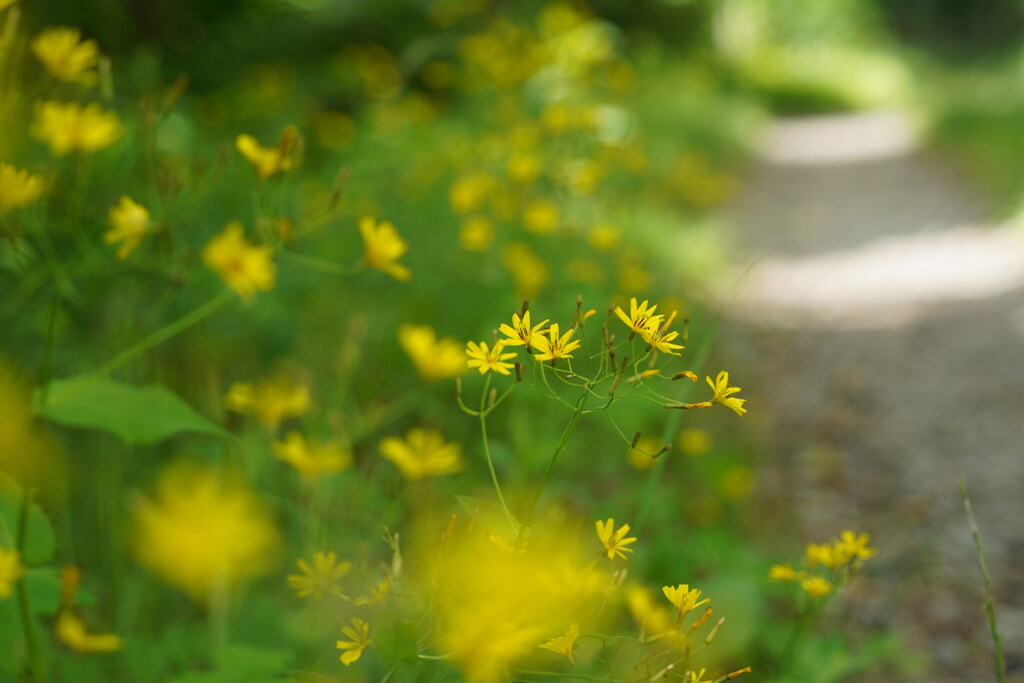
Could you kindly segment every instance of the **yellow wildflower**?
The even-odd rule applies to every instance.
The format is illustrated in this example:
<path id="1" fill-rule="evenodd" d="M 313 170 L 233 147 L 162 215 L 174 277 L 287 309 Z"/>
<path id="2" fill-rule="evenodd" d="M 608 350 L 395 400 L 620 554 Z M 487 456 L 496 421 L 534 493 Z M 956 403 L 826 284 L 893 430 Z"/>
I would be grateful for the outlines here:
<path id="1" fill-rule="evenodd" d="M 19 170 L 5 162 L 0 162 L 0 213 L 23 207 L 36 201 L 41 195 L 43 191 L 43 183 L 42 178 L 23 170 Z"/>
<path id="2" fill-rule="evenodd" d="M 123 260 L 140 245 L 142 237 L 152 229 L 149 212 L 127 196 L 122 196 L 118 204 L 109 210 L 109 221 L 113 227 L 104 234 L 104 241 L 108 244 L 120 242 L 117 252 L 117 257 Z"/>
<path id="3" fill-rule="evenodd" d="M 358 618 L 353 617 L 350 621 L 350 625 L 342 628 L 343 634 L 351 640 L 346 641 L 340 640 L 335 644 L 337 648 L 345 651 L 340 657 L 340 661 L 348 666 L 359 659 L 368 645 L 372 644 L 373 641 L 369 639 L 369 627 L 366 622 Z"/>
<path id="4" fill-rule="evenodd" d="M 63 568 L 61 572 L 61 600 L 54 631 L 57 639 L 75 651 L 82 653 L 112 653 L 122 648 L 122 639 L 114 634 L 93 634 L 88 632 L 82 620 L 75 614 L 73 609 L 80 579 L 80 571 L 74 564 Z"/>
<path id="5" fill-rule="evenodd" d="M 87 153 L 97 151 L 109 146 L 119 139 L 121 132 L 120 122 L 114 114 L 104 112 L 98 105 L 92 104 L 83 107 L 76 103 L 64 103 L 48 100 L 37 107 L 32 131 L 33 135 L 47 143 L 55 156 L 63 156 L 76 151 Z"/>
<path id="6" fill-rule="evenodd" d="M 7 549 L 0 546 L 0 599 L 9 598 L 13 592 L 13 584 L 24 575 L 24 567 L 21 561 L 20 553 L 15 549 Z"/>
<path id="7" fill-rule="evenodd" d="M 503 342 L 508 346 L 525 345 L 528 350 L 535 346 L 543 337 L 541 330 L 550 320 L 546 319 L 536 325 L 531 325 L 530 312 L 526 311 L 521 317 L 518 313 L 513 313 L 511 326 L 503 323 L 499 327 L 499 331 L 507 337 Z"/>
<path id="8" fill-rule="evenodd" d="M 294 382 L 286 373 L 280 373 L 270 378 L 264 378 L 255 383 L 236 383 L 231 386 L 224 400 L 225 407 L 234 412 L 255 416 L 266 428 L 276 428 L 284 418 L 300 416 L 309 410 L 312 403 L 308 385 Z"/>
<path id="9" fill-rule="evenodd" d="M 403 240 L 390 222 L 382 222 L 378 224 L 372 217 L 364 217 L 359 224 L 359 228 L 364 244 L 364 264 L 382 271 L 402 282 L 407 281 L 411 278 L 411 271 L 404 265 L 397 262 L 408 249 L 408 243 Z"/>
<path id="10" fill-rule="evenodd" d="M 414 480 L 460 472 L 464 466 L 461 457 L 461 447 L 455 443 L 446 443 L 440 431 L 415 428 L 408 431 L 404 440 L 396 437 L 387 437 L 380 442 L 379 448 L 382 456 L 396 465 L 407 480 Z"/>
<path id="11" fill-rule="evenodd" d="M 486 251 L 493 242 L 495 229 L 492 221 L 482 216 L 471 216 L 462 221 L 460 225 L 459 238 L 461 247 L 468 251 Z"/>
<path id="12" fill-rule="evenodd" d="M 382 580 L 375 585 L 371 586 L 369 591 L 370 595 L 358 597 L 355 601 L 355 604 L 361 606 L 373 604 L 379 602 L 385 598 L 390 594 L 393 587 L 391 577 L 385 576 Z"/>
<path id="13" fill-rule="evenodd" d="M 770 580 L 777 581 L 792 581 L 797 580 L 801 575 L 788 564 L 777 564 L 770 567 L 768 576 Z"/>
<path id="14" fill-rule="evenodd" d="M 812 597 L 821 597 L 829 594 L 832 590 L 833 586 L 828 580 L 816 575 L 808 575 L 801 579 L 800 586 Z"/>
<path id="15" fill-rule="evenodd" d="M 54 628 L 57 639 L 75 651 L 82 653 L 111 653 L 120 650 L 122 646 L 122 639 L 115 634 L 108 633 L 94 634 L 88 632 L 83 621 L 70 610 L 59 610 Z"/>
<path id="16" fill-rule="evenodd" d="M 258 498 L 235 477 L 206 467 L 188 464 L 175 464 L 159 475 L 153 498 L 141 498 L 134 512 L 136 527 L 135 552 L 140 563 L 168 583 L 183 590 L 197 602 L 206 602 L 214 592 L 225 590 L 242 579 L 263 574 L 271 568 L 279 538 L 270 514 Z"/>
<path id="17" fill-rule="evenodd" d="M 202 256 L 204 263 L 218 274 L 229 288 L 235 291 L 247 303 L 253 299 L 257 291 L 270 291 L 275 284 L 276 268 L 272 261 L 273 249 L 266 246 L 256 246 L 249 244 L 245 238 L 243 226 L 238 222 L 231 222 L 225 227 L 224 231 L 212 238 L 202 250 Z"/>
<path id="18" fill-rule="evenodd" d="M 621 307 L 616 307 L 615 314 L 632 330 L 631 337 L 638 333 L 644 334 L 657 331 L 664 319 L 664 315 L 655 315 L 656 305 L 648 307 L 648 301 L 644 300 L 638 307 L 636 298 L 630 298 L 630 312 L 628 317 Z"/>
<path id="19" fill-rule="evenodd" d="M 626 560 L 626 553 L 633 553 L 633 549 L 625 547 L 638 539 L 634 537 L 627 538 L 630 528 L 629 524 L 624 524 L 618 529 L 614 531 L 614 522 L 613 518 L 609 518 L 606 522 L 596 521 L 596 528 L 597 534 L 606 552 L 609 559 L 614 559 L 616 555 Z"/>
<path id="20" fill-rule="evenodd" d="M 98 80 L 98 76 L 95 70 L 99 60 L 98 44 L 92 40 L 82 40 L 80 29 L 68 27 L 54 27 L 45 30 L 32 41 L 31 48 L 34 54 L 51 74 L 59 80 L 70 82 L 78 82 L 90 87 L 95 85 Z"/>
<path id="21" fill-rule="evenodd" d="M 278 173 L 285 173 L 298 166 L 301 147 L 301 138 L 298 130 L 295 126 L 289 125 L 284 128 L 276 146 L 270 148 L 262 147 L 255 138 L 246 134 L 240 134 L 236 139 L 236 148 L 254 167 L 261 178 L 266 179 Z"/>
<path id="22" fill-rule="evenodd" d="M 811 543 L 806 546 L 805 551 L 805 559 L 807 566 L 812 567 L 820 565 L 830 569 L 836 569 L 847 563 L 848 558 L 841 552 L 837 552 L 836 548 L 829 544 L 815 544 Z"/>
<path id="23" fill-rule="evenodd" d="M 559 336 L 559 325 L 555 323 L 548 328 L 548 336 L 539 336 L 536 342 L 537 352 L 535 359 L 539 361 L 556 360 L 562 358 L 572 358 L 572 352 L 581 346 L 581 342 L 577 340 L 570 340 L 576 328 L 569 329 L 564 335 Z"/>
<path id="24" fill-rule="evenodd" d="M 872 557 L 877 553 L 876 549 L 867 546 L 870 541 L 870 537 L 867 533 L 857 534 L 850 530 L 844 530 L 834 544 L 836 548 L 850 559 L 868 559 Z"/>
<path id="25" fill-rule="evenodd" d="M 398 330 L 399 343 L 410 358 L 422 378 L 429 381 L 434 381 L 458 376 L 466 370 L 466 354 L 461 344 L 453 338 L 438 339 L 435 331 L 429 325 L 402 324 Z"/>
<path id="26" fill-rule="evenodd" d="M 700 600 L 701 590 L 697 589 L 690 589 L 687 584 L 681 584 L 675 587 L 669 586 L 664 586 L 662 590 L 665 596 L 677 609 L 678 619 L 682 619 L 687 614 L 694 609 L 702 605 L 710 602 L 710 599 Z"/>
<path id="27" fill-rule="evenodd" d="M 686 347 L 672 343 L 674 339 L 678 337 L 678 332 L 674 331 L 669 332 L 665 330 L 659 331 L 656 329 L 641 333 L 643 340 L 659 351 L 673 355 L 680 355 L 677 350 Z"/>
<path id="28" fill-rule="evenodd" d="M 572 624 L 567 631 L 565 635 L 556 637 L 539 646 L 541 648 L 547 649 L 566 657 L 571 664 L 575 667 L 575 662 L 573 658 L 573 650 L 576 640 L 580 634 L 579 627 L 577 624 Z"/>
<path id="29" fill-rule="evenodd" d="M 313 554 L 312 564 L 302 557 L 295 562 L 301 573 L 287 576 L 287 581 L 300 598 L 311 597 L 316 600 L 325 595 L 341 595 L 341 590 L 338 582 L 350 571 L 351 563 L 344 561 L 339 563 L 335 552 L 331 551 L 327 552 L 318 551 Z"/>
<path id="30" fill-rule="evenodd" d="M 529 231 L 541 235 L 549 234 L 557 228 L 561 217 L 558 205 L 548 200 L 538 200 L 530 203 L 525 207 L 523 215 L 523 226 Z"/>
<path id="31" fill-rule="evenodd" d="M 469 368 L 477 367 L 481 375 L 491 371 L 508 376 L 514 365 L 505 361 L 516 356 L 515 352 L 504 353 L 505 340 L 499 340 L 489 349 L 486 342 L 476 343 L 471 341 L 467 343 L 466 351 L 468 356 L 467 364 Z"/>
<path id="32" fill-rule="evenodd" d="M 290 431 L 283 442 L 276 442 L 271 446 L 274 457 L 292 466 L 306 479 L 313 480 L 325 475 L 343 471 L 352 466 L 352 456 L 336 441 L 319 442 L 315 441 L 308 441 L 298 432 Z"/>
<path id="33" fill-rule="evenodd" d="M 746 400 L 737 398 L 732 395 L 742 390 L 740 387 L 729 387 L 729 375 L 727 371 L 721 371 L 713 383 L 710 377 L 705 378 L 714 391 L 712 403 L 719 403 L 733 410 L 738 416 L 742 416 L 749 411 L 742 407 Z"/>

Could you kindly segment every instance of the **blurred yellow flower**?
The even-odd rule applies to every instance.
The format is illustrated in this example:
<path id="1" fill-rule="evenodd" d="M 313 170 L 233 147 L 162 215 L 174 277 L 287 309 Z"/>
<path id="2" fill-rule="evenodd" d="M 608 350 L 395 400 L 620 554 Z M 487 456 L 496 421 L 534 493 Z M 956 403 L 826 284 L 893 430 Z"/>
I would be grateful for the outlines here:
<path id="1" fill-rule="evenodd" d="M 876 554 L 877 550 L 869 547 L 870 537 L 868 533 L 857 534 L 850 530 L 843 530 L 839 538 L 834 541 L 835 546 L 842 554 L 851 559 L 868 559 L 872 557 Z"/>
<path id="2" fill-rule="evenodd" d="M 14 5 L 18 0 L 0 0 L 0 12 L 7 8 Z"/>
<path id="3" fill-rule="evenodd" d="M 280 373 L 272 377 L 261 378 L 257 383 L 236 383 L 231 386 L 224 400 L 225 407 L 231 411 L 254 416 L 267 428 L 276 428 L 284 418 L 301 416 L 311 408 L 311 399 L 309 387 L 305 384 L 295 382 L 285 373 Z"/>
<path id="4" fill-rule="evenodd" d="M 322 476 L 346 470 L 352 465 L 352 455 L 336 441 L 319 442 L 306 440 L 299 432 L 291 431 L 286 436 L 284 441 L 272 443 L 272 451 L 275 458 L 292 466 L 306 479 L 313 480 Z"/>
<path id="5" fill-rule="evenodd" d="M 572 624 L 567 631 L 565 635 L 556 637 L 539 646 L 541 648 L 547 649 L 566 657 L 571 664 L 575 667 L 575 662 L 573 656 L 573 649 L 577 638 L 579 637 L 580 633 L 578 624 Z"/>
<path id="6" fill-rule="evenodd" d="M 298 166 L 301 149 L 301 137 L 298 130 L 295 126 L 289 125 L 284 128 L 276 146 L 270 148 L 262 147 L 255 138 L 247 134 L 239 134 L 236 139 L 236 148 L 254 167 L 261 178 L 266 179 L 278 173 L 284 173 L 294 169 Z"/>
<path id="7" fill-rule="evenodd" d="M 48 144 L 52 153 L 56 156 L 63 156 L 76 151 L 87 153 L 94 152 L 109 146 L 119 139 L 121 132 L 121 126 L 116 114 L 104 112 L 97 104 L 90 104 L 84 107 L 76 103 L 63 103 L 55 101 L 47 101 L 37 106 L 32 130 L 32 134 Z"/>
<path id="8" fill-rule="evenodd" d="M 628 317 L 621 307 L 616 307 L 615 312 L 618 318 L 632 330 L 631 337 L 638 333 L 642 334 L 657 331 L 664 320 L 664 315 L 655 315 L 656 305 L 649 307 L 646 299 L 638 306 L 636 298 L 630 298 L 630 312 Z"/>
<path id="9" fill-rule="evenodd" d="M 0 162 L 0 213 L 23 207 L 36 201 L 41 195 L 43 191 L 43 183 L 42 178 L 23 170 L 19 170 L 7 163 Z"/>
<path id="10" fill-rule="evenodd" d="M 635 447 L 629 449 L 627 456 L 628 461 L 631 466 L 638 470 L 643 471 L 651 469 L 657 461 L 652 455 L 658 452 L 662 448 L 662 444 L 657 438 L 647 437 L 640 440 Z"/>
<path id="11" fill-rule="evenodd" d="M 608 576 L 591 565 L 580 562 L 572 536 L 562 530 L 547 528 L 530 538 L 530 543 L 511 552 L 494 543 L 484 531 L 457 533 L 446 540 L 444 552 L 437 552 L 436 542 L 423 547 L 424 559 L 416 564 L 426 569 L 421 580 L 436 588 L 433 632 L 437 637 L 436 646 L 440 652 L 450 653 L 455 664 L 461 668 L 464 680 L 474 683 L 495 683 L 506 679 L 507 669 L 519 659 L 530 656 L 553 633 L 563 632 L 567 623 L 592 623 L 606 598 L 609 584 Z"/>
<path id="12" fill-rule="evenodd" d="M 518 184 L 527 185 L 533 182 L 539 174 L 540 170 L 540 160 L 533 154 L 526 152 L 515 152 L 509 158 L 506 165 L 506 172 L 509 179 Z"/>
<path id="13" fill-rule="evenodd" d="M 486 342 L 475 343 L 471 341 L 467 342 L 466 351 L 468 357 L 467 366 L 471 368 L 477 368 L 482 375 L 490 370 L 507 376 L 515 364 L 504 362 L 516 356 L 515 352 L 504 353 L 505 343 L 502 339 L 496 342 L 493 347 L 489 348 Z"/>
<path id="14" fill-rule="evenodd" d="M 109 633 L 94 634 L 88 632 L 83 621 L 70 610 L 62 609 L 58 613 L 54 629 L 57 639 L 72 649 L 80 653 L 111 653 L 122 649 L 122 640 L 118 635 Z"/>
<path id="15" fill-rule="evenodd" d="M 236 292 L 243 301 L 249 302 L 254 298 L 257 291 L 269 291 L 274 287 L 276 275 L 276 267 L 272 260 L 273 249 L 267 246 L 253 246 L 245 239 L 243 225 L 238 222 L 230 222 L 221 233 L 213 237 L 202 250 L 202 258 L 205 264 L 219 275 L 228 287 Z"/>
<path id="16" fill-rule="evenodd" d="M 80 29 L 68 27 L 53 27 L 45 30 L 34 39 L 31 44 L 32 51 L 49 72 L 57 79 L 70 82 L 78 82 L 90 87 L 95 85 L 98 80 L 98 76 L 95 70 L 99 60 L 98 44 L 92 40 L 82 40 Z"/>
<path id="17" fill-rule="evenodd" d="M 452 210 L 459 214 L 469 213 L 482 207 L 496 185 L 496 181 L 494 177 L 485 172 L 471 172 L 460 176 L 453 182 L 449 190 L 449 199 Z"/>
<path id="18" fill-rule="evenodd" d="M 696 589 L 690 589 L 687 584 L 681 584 L 677 586 L 664 586 L 662 590 L 666 598 L 676 607 L 678 618 L 681 620 L 687 614 L 694 609 L 702 605 L 710 602 L 710 599 L 700 600 L 702 590 Z"/>
<path id="19" fill-rule="evenodd" d="M 382 271 L 399 281 L 408 281 L 412 274 L 408 267 L 397 262 L 408 251 L 408 243 L 402 239 L 398 232 L 390 222 L 382 222 L 378 224 L 372 217 L 364 217 L 360 222 L 359 227 L 365 250 L 363 261 L 365 265 Z"/>
<path id="20" fill-rule="evenodd" d="M 705 378 L 714 391 L 712 403 L 718 403 L 732 409 L 738 416 L 742 416 L 749 411 L 742 407 L 746 400 L 734 397 L 733 394 L 738 393 L 742 388 L 729 386 L 729 375 L 727 371 L 721 371 L 717 376 L 713 383 L 710 377 Z"/>
<path id="21" fill-rule="evenodd" d="M 121 242 L 117 250 L 117 257 L 122 260 L 126 259 L 140 244 L 143 236 L 152 229 L 149 211 L 135 202 L 129 196 L 122 196 L 118 204 L 109 210 L 109 221 L 112 227 L 104 235 L 104 241 L 108 244 Z"/>
<path id="22" fill-rule="evenodd" d="M 458 376 L 466 370 L 466 354 L 461 344 L 454 338 L 438 339 L 435 330 L 427 325 L 406 324 L 400 326 L 398 330 L 398 341 L 412 361 L 421 377 L 429 382 Z"/>
<path id="23" fill-rule="evenodd" d="M 537 200 L 529 203 L 525 208 L 523 215 L 523 226 L 529 231 L 541 235 L 550 234 L 558 227 L 561 215 L 558 205 L 548 200 Z"/>
<path id="24" fill-rule="evenodd" d="M 617 248 L 619 244 L 620 238 L 618 229 L 611 225 L 606 223 L 603 223 L 593 226 L 587 235 L 587 240 L 591 247 L 599 251 L 611 251 Z"/>
<path id="25" fill-rule="evenodd" d="M 812 597 L 822 597 L 829 594 L 833 588 L 832 584 L 828 580 L 816 575 L 808 575 L 801 579 L 800 583 L 801 587 L 805 591 Z"/>
<path id="26" fill-rule="evenodd" d="M 4 478 L 4 474 L 9 475 L 21 486 L 36 487 L 55 478 L 60 470 L 53 445 L 33 413 L 32 388 L 22 381 L 22 375 L 0 355 L 0 446 L 0 484 Z"/>
<path id="27" fill-rule="evenodd" d="M 572 358 L 572 352 L 581 346 L 581 340 L 570 340 L 575 331 L 575 327 L 571 328 L 563 335 L 559 336 L 559 327 L 558 323 L 552 323 L 548 329 L 548 336 L 539 336 L 536 341 L 536 349 L 538 353 L 534 356 L 537 361 L 553 361 L 564 358 Z"/>
<path id="28" fill-rule="evenodd" d="M 302 557 L 295 562 L 301 573 L 287 576 L 288 584 L 294 589 L 300 598 L 311 597 L 316 601 L 324 595 L 342 595 L 339 581 L 351 570 L 351 563 L 344 561 L 339 563 L 336 553 L 332 551 L 325 552 L 319 551 L 314 553 L 312 564 Z"/>
<path id="29" fill-rule="evenodd" d="M 371 586 L 369 591 L 369 595 L 357 597 L 354 604 L 362 606 L 374 604 L 386 598 L 391 592 L 393 588 L 392 580 L 390 576 L 385 576 L 381 581 L 376 584 Z"/>
<path id="30" fill-rule="evenodd" d="M 407 480 L 414 480 L 460 472 L 464 466 L 461 457 L 461 447 L 456 443 L 446 443 L 441 431 L 413 428 L 408 431 L 404 440 L 396 437 L 387 437 L 380 442 L 379 449 L 383 457 L 396 465 Z"/>
<path id="31" fill-rule="evenodd" d="M 789 564 L 777 564 L 770 567 L 768 576 L 770 580 L 777 581 L 793 581 L 798 579 L 801 573 L 796 572 Z"/>
<path id="32" fill-rule="evenodd" d="M 520 243 L 511 243 L 506 246 L 502 253 L 502 261 L 515 280 L 518 293 L 525 298 L 533 298 L 546 286 L 548 279 L 548 268 L 544 261 L 524 244 Z"/>
<path id="33" fill-rule="evenodd" d="M 617 556 L 626 559 L 626 553 L 633 553 L 633 549 L 625 547 L 637 541 L 635 537 L 626 538 L 630 528 L 629 524 L 624 524 L 614 531 L 614 518 L 609 518 L 606 522 L 596 521 L 596 531 L 609 559 L 613 559 Z"/>
<path id="34" fill-rule="evenodd" d="M 461 247 L 468 251 L 486 251 L 493 242 L 495 229 L 492 221 L 482 216 L 471 216 L 462 221 L 460 225 L 459 238 Z"/>
<path id="35" fill-rule="evenodd" d="M 350 621 L 350 625 L 342 628 L 343 633 L 350 641 L 337 640 L 336 648 L 346 651 L 339 657 L 341 662 L 348 666 L 359 659 L 368 645 L 372 644 L 373 641 L 369 639 L 369 625 L 361 619 L 353 617 Z"/>
<path id="36" fill-rule="evenodd" d="M 677 443 L 681 451 L 689 456 L 698 457 L 707 453 L 710 449 L 712 445 L 712 439 L 710 433 L 703 429 L 695 428 L 689 428 L 681 431 L 678 436 Z"/>
<path id="37" fill-rule="evenodd" d="M 60 574 L 61 588 L 61 600 L 54 629 L 56 638 L 75 651 L 82 653 L 110 653 L 120 650 L 122 646 L 122 639 L 114 634 L 93 634 L 88 632 L 83 621 L 74 613 L 74 606 L 80 579 L 80 570 L 73 565 L 63 567 Z"/>
<path id="38" fill-rule="evenodd" d="M 530 311 L 526 311 L 521 317 L 518 313 L 513 313 L 511 326 L 502 322 L 498 330 L 508 338 L 503 340 L 506 346 L 525 345 L 528 350 L 535 346 L 543 337 L 542 329 L 550 321 L 546 319 L 536 325 L 531 325 Z"/>
<path id="39" fill-rule="evenodd" d="M 13 584 L 23 577 L 25 569 L 21 561 L 20 553 L 15 549 L 6 549 L 0 545 L 0 599 L 9 598 L 13 593 Z"/>
<path id="40" fill-rule="evenodd" d="M 214 593 L 226 590 L 242 579 L 262 575 L 272 568 L 279 542 L 279 537 L 269 510 L 238 478 L 226 472 L 195 464 L 177 463 L 164 470 L 158 477 L 153 498 L 141 497 L 134 510 L 135 526 L 135 553 L 139 562 L 169 584 L 181 589 L 197 602 L 207 602 Z"/>
<path id="41" fill-rule="evenodd" d="M 650 590 L 640 585 L 630 585 L 626 591 L 626 602 L 631 614 L 646 634 L 661 634 L 670 631 L 673 627 L 673 621 L 670 610 L 659 602 L 656 602 Z"/>

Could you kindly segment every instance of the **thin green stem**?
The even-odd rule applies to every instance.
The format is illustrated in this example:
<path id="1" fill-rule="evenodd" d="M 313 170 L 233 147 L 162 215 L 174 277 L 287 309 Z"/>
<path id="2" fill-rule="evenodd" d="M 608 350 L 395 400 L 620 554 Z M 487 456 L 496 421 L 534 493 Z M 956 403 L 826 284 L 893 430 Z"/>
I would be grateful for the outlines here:
<path id="1" fill-rule="evenodd" d="M 277 252 L 281 259 L 314 271 L 332 275 L 349 276 L 355 274 L 356 270 L 356 266 L 348 266 L 331 261 L 308 255 L 283 249 Z"/>
<path id="2" fill-rule="evenodd" d="M 186 315 L 147 336 L 89 374 L 97 377 L 106 375 L 125 364 L 136 358 L 151 348 L 173 337 L 209 316 L 229 301 L 234 298 L 234 294 L 231 290 L 225 289 L 220 294 Z"/>
<path id="3" fill-rule="evenodd" d="M 589 393 L 589 383 L 578 400 L 573 414 L 563 431 L 560 439 L 554 450 L 531 501 L 524 519 L 524 528 L 531 523 L 541 494 L 543 491 L 560 454 L 574 432 L 583 413 Z"/>
<path id="4" fill-rule="evenodd" d="M 486 403 L 490 387 L 490 374 L 486 378 L 480 401 L 480 409 L 478 415 L 484 453 L 489 470 L 498 500 L 504 512 L 512 530 L 516 530 L 516 522 L 507 505 L 496 474 L 489 445 L 486 423 L 487 414 Z"/>
<path id="5" fill-rule="evenodd" d="M 997 625 L 993 598 L 991 590 L 991 581 L 980 539 L 980 535 L 965 483 L 962 479 L 959 486 L 965 509 L 968 519 L 983 580 L 984 608 L 995 650 L 995 672 L 998 683 L 1005 683 L 1005 665 L 1003 641 Z"/>
<path id="6" fill-rule="evenodd" d="M 46 677 L 41 655 L 36 638 L 35 628 L 32 620 L 30 604 L 25 579 L 17 583 L 17 596 L 19 612 L 25 637 L 31 680 L 45 683 Z M 27 486 L 22 489 L 22 494 L 18 520 L 16 547 L 19 555 L 23 558 L 28 536 L 28 520 L 30 512 L 31 492 Z"/>

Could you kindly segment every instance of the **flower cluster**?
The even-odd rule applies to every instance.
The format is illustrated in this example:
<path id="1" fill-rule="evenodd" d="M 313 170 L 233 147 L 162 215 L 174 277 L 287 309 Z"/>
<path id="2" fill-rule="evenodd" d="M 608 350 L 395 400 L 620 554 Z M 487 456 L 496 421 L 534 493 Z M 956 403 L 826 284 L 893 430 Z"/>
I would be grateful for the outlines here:
<path id="1" fill-rule="evenodd" d="M 819 544 L 810 543 L 805 547 L 804 570 L 797 570 L 787 564 L 773 565 L 769 571 L 769 578 L 776 581 L 788 581 L 797 582 L 806 593 L 814 598 L 822 597 L 832 593 L 835 588 L 850 581 L 862 567 L 865 561 L 876 555 L 876 549 L 869 547 L 870 537 L 865 533 L 858 534 L 849 530 L 845 530 L 829 543 Z"/>

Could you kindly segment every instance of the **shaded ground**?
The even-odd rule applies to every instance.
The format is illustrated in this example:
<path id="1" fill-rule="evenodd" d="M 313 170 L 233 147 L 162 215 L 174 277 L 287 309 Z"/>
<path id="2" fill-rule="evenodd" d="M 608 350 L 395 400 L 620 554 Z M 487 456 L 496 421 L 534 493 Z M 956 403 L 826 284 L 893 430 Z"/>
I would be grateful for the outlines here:
<path id="1" fill-rule="evenodd" d="M 986 211 L 965 182 L 948 165 L 919 151 L 908 126 L 898 114 L 882 114 L 783 121 L 767 135 L 760 161 L 750 170 L 745 192 L 733 208 L 738 243 L 747 250 L 741 293 L 728 303 L 718 351 L 749 400 L 750 424 L 764 448 L 759 455 L 759 488 L 767 504 L 782 505 L 788 534 L 819 542 L 846 528 L 869 531 L 881 553 L 858 588 L 852 616 L 866 629 L 895 627 L 912 647 L 927 652 L 932 661 L 922 681 L 992 681 L 991 645 L 980 603 L 980 577 L 958 490 L 961 477 L 968 482 L 988 556 L 1012 680 L 1024 681 L 1024 241 L 1013 230 L 986 225 Z"/>

